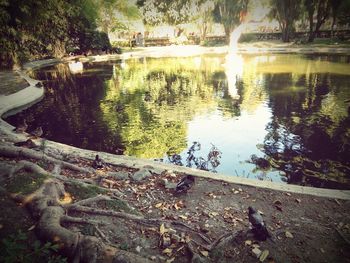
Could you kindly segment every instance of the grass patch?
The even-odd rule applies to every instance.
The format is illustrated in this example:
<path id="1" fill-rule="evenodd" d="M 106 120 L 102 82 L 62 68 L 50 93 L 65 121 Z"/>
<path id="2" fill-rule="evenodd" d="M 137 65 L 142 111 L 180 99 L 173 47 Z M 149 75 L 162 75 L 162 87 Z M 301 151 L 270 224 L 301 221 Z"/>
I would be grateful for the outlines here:
<path id="1" fill-rule="evenodd" d="M 96 230 L 94 226 L 89 224 L 85 225 L 83 225 L 81 229 L 81 233 L 85 235 L 94 236 L 96 232 Z"/>
<path id="2" fill-rule="evenodd" d="M 6 181 L 5 188 L 6 188 L 8 192 L 20 194 L 25 195 L 32 193 L 39 189 L 40 187 L 48 177 L 44 175 L 32 173 L 21 172 L 19 173 L 18 173 L 7 182 Z"/>
<path id="3" fill-rule="evenodd" d="M 99 188 L 99 187 L 91 185 L 92 186 L 87 186 L 77 183 L 68 183 L 66 184 L 65 185 L 65 190 L 73 196 L 75 200 L 81 200 L 93 197 L 99 194 L 104 194 L 107 192 L 104 190 Z"/>
<path id="4" fill-rule="evenodd" d="M 19 229 L 26 230 L 35 223 L 29 214 L 26 209 L 20 207 L 11 199 L 4 193 L 0 191 L 0 212 L 1 210 L 0 219 L 0 236 L 5 237 L 11 234 L 17 232 Z"/>

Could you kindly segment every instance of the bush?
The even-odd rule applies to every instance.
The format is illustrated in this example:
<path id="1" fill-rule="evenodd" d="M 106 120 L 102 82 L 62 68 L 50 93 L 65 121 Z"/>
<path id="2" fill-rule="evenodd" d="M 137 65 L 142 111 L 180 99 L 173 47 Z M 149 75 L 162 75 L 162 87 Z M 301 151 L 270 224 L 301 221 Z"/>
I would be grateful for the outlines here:
<path id="1" fill-rule="evenodd" d="M 129 47 L 130 45 L 128 40 L 120 40 L 118 41 L 113 41 L 112 43 L 112 47 Z"/>
<path id="2" fill-rule="evenodd" d="M 253 32 L 253 35 L 252 33 L 250 34 L 242 34 L 240 38 L 239 39 L 240 44 L 242 42 L 252 42 L 257 40 L 256 36 Z"/>

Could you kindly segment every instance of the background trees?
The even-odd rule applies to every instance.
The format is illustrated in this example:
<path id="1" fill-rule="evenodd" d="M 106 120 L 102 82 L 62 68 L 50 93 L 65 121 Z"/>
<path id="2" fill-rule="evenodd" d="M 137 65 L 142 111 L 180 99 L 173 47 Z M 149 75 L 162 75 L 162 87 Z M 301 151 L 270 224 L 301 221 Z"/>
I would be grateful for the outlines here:
<path id="1" fill-rule="evenodd" d="M 249 0 L 238 0 L 234 1 L 228 0 L 218 0 L 217 2 L 213 13 L 215 21 L 222 24 L 223 25 L 227 41 L 228 43 L 230 36 L 230 35 L 234 28 L 238 26 L 241 22 L 242 19 L 244 15 L 247 11 L 248 5 Z"/>
<path id="2" fill-rule="evenodd" d="M 42 0 L 0 0 L 0 67 L 15 67 L 29 59 L 35 59 L 49 57 L 61 57 L 68 52 L 74 50 L 79 50 L 83 52 L 96 49 L 103 50 L 110 48 L 109 40 L 107 33 L 122 23 L 117 18 L 117 13 L 121 14 L 131 19 L 137 17 L 138 13 L 136 6 L 130 6 L 126 0 Z"/>
<path id="3" fill-rule="evenodd" d="M 291 37 L 292 32 L 295 30 L 294 24 L 295 22 L 299 17 L 301 12 L 300 8 L 301 4 L 301 0 L 270 0 L 271 10 L 268 17 L 273 18 L 277 20 L 279 24 L 281 32 L 282 32 L 282 41 L 287 42 L 289 42 Z"/>

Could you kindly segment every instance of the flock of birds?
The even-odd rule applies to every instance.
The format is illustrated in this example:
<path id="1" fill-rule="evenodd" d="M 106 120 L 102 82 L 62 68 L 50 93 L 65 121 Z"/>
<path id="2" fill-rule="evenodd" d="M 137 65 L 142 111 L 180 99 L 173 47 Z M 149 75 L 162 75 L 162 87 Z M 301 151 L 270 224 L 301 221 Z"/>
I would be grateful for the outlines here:
<path id="1" fill-rule="evenodd" d="M 252 227 L 251 231 L 256 239 L 262 241 L 264 241 L 271 237 L 270 233 L 268 231 L 265 223 L 261 214 L 254 208 L 250 206 L 248 208 L 248 217 Z M 185 175 L 177 184 L 174 191 L 174 194 L 178 194 L 187 193 L 187 192 L 195 183 L 195 177 L 191 175 Z M 94 160 L 91 166 L 95 169 L 103 169 L 105 165 L 105 162 L 101 159 L 99 155 L 96 155 Z"/>

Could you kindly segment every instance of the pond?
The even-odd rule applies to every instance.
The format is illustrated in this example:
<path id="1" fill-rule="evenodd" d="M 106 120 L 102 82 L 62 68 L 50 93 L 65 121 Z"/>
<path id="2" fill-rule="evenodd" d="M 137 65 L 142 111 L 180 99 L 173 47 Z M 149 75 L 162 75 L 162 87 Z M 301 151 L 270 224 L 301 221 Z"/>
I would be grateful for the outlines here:
<path id="1" fill-rule="evenodd" d="M 42 101 L 28 109 L 6 119 L 12 124 L 17 124 L 23 116 L 29 124 L 29 129 L 42 125 L 45 138 L 82 148 L 158 160 L 165 162 L 176 162 L 193 167 L 200 166 L 204 169 L 235 176 L 327 188 L 350 189 L 350 111 L 350 57 L 345 55 L 333 55 L 267 54 L 259 55 L 244 54 L 240 55 L 205 55 L 183 58 L 136 58 L 106 62 L 58 64 L 32 72 L 33 77 L 44 81 L 46 93 Z M 209 162 L 207 158 L 215 156 L 217 162 Z"/>

